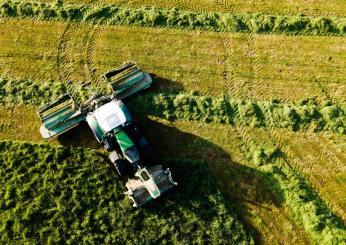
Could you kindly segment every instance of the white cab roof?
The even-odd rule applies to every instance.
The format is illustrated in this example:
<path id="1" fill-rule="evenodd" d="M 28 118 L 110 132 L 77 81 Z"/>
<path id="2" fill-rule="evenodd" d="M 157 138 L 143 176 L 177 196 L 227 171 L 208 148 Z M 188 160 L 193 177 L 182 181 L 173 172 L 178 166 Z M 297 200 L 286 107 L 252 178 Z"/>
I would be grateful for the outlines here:
<path id="1" fill-rule="evenodd" d="M 121 109 L 119 105 L 116 101 L 112 101 L 96 109 L 95 114 L 96 119 L 100 127 L 106 132 L 108 132 L 126 122 L 126 117 L 124 113 Z"/>

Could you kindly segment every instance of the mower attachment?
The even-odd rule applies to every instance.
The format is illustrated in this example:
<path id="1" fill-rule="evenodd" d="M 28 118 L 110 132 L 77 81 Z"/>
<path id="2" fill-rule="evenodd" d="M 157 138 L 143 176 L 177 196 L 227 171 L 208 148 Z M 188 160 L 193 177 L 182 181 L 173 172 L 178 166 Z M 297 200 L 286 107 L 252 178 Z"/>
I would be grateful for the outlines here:
<path id="1" fill-rule="evenodd" d="M 43 138 L 50 138 L 58 135 L 67 131 L 77 125 L 86 118 L 85 113 L 82 113 L 75 102 L 72 98 L 70 94 L 65 94 L 57 99 L 39 108 L 37 112 L 42 123 L 40 128 L 40 132 Z"/>
<path id="2" fill-rule="evenodd" d="M 137 207 L 141 206 L 152 199 L 156 199 L 158 197 L 164 192 L 171 188 L 175 185 L 177 185 L 177 183 L 173 181 L 170 170 L 168 168 L 164 170 L 161 165 L 157 165 L 148 169 L 144 168 L 137 171 L 135 175 L 136 175 L 137 179 L 132 179 L 127 182 L 126 186 L 128 190 L 126 193 L 133 202 L 133 206 Z"/>
<path id="3" fill-rule="evenodd" d="M 152 83 L 152 79 L 149 74 L 142 72 L 140 68 L 138 67 L 136 63 L 132 62 L 128 62 L 113 70 L 106 72 L 102 77 L 110 84 L 115 95 L 119 99 L 123 99 L 132 95 L 133 94 L 145 89 L 149 87 Z"/>

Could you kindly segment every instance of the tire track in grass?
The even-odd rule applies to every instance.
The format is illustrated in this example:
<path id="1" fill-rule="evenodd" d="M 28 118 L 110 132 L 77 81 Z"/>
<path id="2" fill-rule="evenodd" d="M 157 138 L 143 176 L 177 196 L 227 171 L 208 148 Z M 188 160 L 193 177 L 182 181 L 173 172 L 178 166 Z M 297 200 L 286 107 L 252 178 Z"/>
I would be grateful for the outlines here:
<path id="1" fill-rule="evenodd" d="M 220 35 L 223 41 L 224 59 L 225 68 L 223 76 L 225 87 L 225 93 L 232 95 L 239 98 L 239 89 L 236 84 L 236 77 L 232 66 L 234 65 L 233 60 L 234 51 L 233 44 L 230 38 L 229 39 L 226 33 L 225 35 Z M 255 224 L 261 229 L 261 233 L 259 235 L 264 237 L 258 237 L 258 234 L 256 238 L 259 242 L 269 241 L 275 241 L 275 243 L 279 243 L 277 239 L 269 228 L 268 222 L 262 217 L 261 212 L 257 210 L 257 207 L 255 207 L 257 217 L 261 220 Z M 247 133 L 244 128 L 235 127 L 237 137 L 241 139 L 237 142 L 245 142 L 245 144 L 249 143 L 249 138 Z M 240 115 L 237 109 L 235 116 L 239 119 Z M 244 152 L 240 150 L 240 152 L 244 157 Z M 242 145 L 240 145 L 238 149 L 242 149 Z M 254 221 L 249 218 L 245 219 L 250 219 L 250 223 Z"/>
<path id="2" fill-rule="evenodd" d="M 330 177 L 330 173 L 323 174 L 323 176 L 316 176 L 316 172 L 320 172 L 331 171 L 335 174 L 345 169 L 346 160 L 345 156 L 335 154 L 334 152 L 337 152 L 336 146 L 322 135 L 310 134 L 306 134 L 307 140 L 302 139 L 304 142 L 304 152 L 302 152 L 300 147 L 301 141 L 295 141 L 293 145 L 288 143 L 285 152 L 289 160 L 295 168 L 309 179 L 309 182 L 317 193 L 324 198 L 327 204 L 330 208 L 332 210 L 340 216 L 345 224 L 346 218 L 344 209 L 337 202 L 333 201 L 337 197 L 335 194 L 335 190 L 339 190 L 340 186 L 333 187 L 336 182 L 334 177 Z M 318 163 L 333 164 L 333 170 L 328 170 L 328 167 L 319 166 L 320 170 L 316 167 Z M 332 184 L 329 192 L 328 190 L 328 183 Z M 334 171 L 334 169 L 338 169 L 340 171 Z"/>
<path id="3" fill-rule="evenodd" d="M 79 57 L 81 53 L 81 49 L 83 49 L 88 38 L 91 27 L 90 24 L 85 32 L 84 36 L 80 36 L 76 38 L 82 29 L 80 23 L 74 23 L 70 22 L 67 26 L 61 38 L 58 48 L 57 64 L 57 68 L 59 75 L 60 82 L 66 84 L 67 90 L 78 104 L 81 104 L 85 98 L 85 97 L 89 97 L 86 90 L 82 88 L 87 84 L 85 78 L 84 81 L 74 81 L 73 76 L 74 78 L 75 73 L 74 66 L 78 65 L 77 69 L 81 69 L 79 63 L 84 63 L 83 57 L 80 61 Z"/>
<path id="4" fill-rule="evenodd" d="M 276 222 L 275 223 L 276 215 L 274 218 L 271 214 L 272 210 L 265 208 L 261 208 L 255 205 L 251 205 L 256 211 L 256 216 L 260 218 L 260 226 L 262 234 L 266 240 L 267 243 L 269 241 L 277 243 L 285 243 L 289 242 L 285 236 L 281 226 Z M 234 50 L 232 46 L 232 43 L 227 36 L 224 36 L 224 46 L 225 52 L 224 57 L 226 58 L 225 63 L 225 67 L 226 69 L 224 74 L 225 88 L 226 92 L 232 96 L 239 97 L 239 91 L 236 86 L 236 78 L 235 74 L 232 69 L 233 59 Z M 238 140 L 239 148 L 243 159 L 247 159 L 246 145 L 251 145 L 252 139 L 245 125 L 240 125 L 240 127 L 235 127 L 236 132 Z M 248 92 L 245 96 L 247 98 L 251 98 L 252 94 L 253 86 L 252 81 L 254 81 L 257 71 L 258 67 L 255 60 L 256 54 L 255 38 L 252 34 L 249 41 L 248 40 L 249 44 L 252 48 L 251 52 L 249 56 L 252 60 L 251 61 L 251 69 L 252 73 L 250 81 L 247 82 Z M 281 207 L 279 208 L 275 208 L 284 218 L 285 222 L 291 223 L 292 227 L 296 228 L 295 226 L 285 213 L 285 210 Z M 239 122 L 240 113 L 239 112 L 235 115 L 238 119 Z M 299 233 L 297 229 L 293 233 Z"/>
<path id="5" fill-rule="evenodd" d="M 252 72 L 252 81 L 255 85 L 255 90 L 259 92 L 255 95 L 250 97 L 250 99 L 254 99 L 254 96 L 257 100 L 264 101 L 266 100 L 265 93 L 270 89 L 269 87 L 264 85 L 260 82 L 258 78 L 259 70 L 259 64 L 257 51 L 257 47 L 256 43 L 255 34 L 250 34 L 250 37 L 248 43 L 248 47 L 249 49 L 253 54 L 251 58 L 252 62 L 251 62 L 253 74 Z M 276 143 L 281 141 L 279 140 L 283 137 L 282 136 L 276 129 L 275 131 L 275 125 L 273 113 L 271 109 L 266 105 L 264 107 L 267 116 L 269 123 L 270 129 L 269 127 L 269 132 L 273 137 L 273 142 L 275 142 L 276 146 L 280 148 L 286 146 L 279 144 Z M 285 103 L 288 100 L 284 100 Z"/>
<path id="6" fill-rule="evenodd" d="M 292 168 L 287 158 L 283 156 L 279 161 L 276 161 L 275 167 L 279 167 L 283 171 L 290 175 L 291 178 L 297 179 L 305 185 L 304 181 L 300 175 Z M 256 45 L 254 37 L 250 37 L 250 51 L 253 55 L 249 56 L 254 59 L 251 63 L 253 67 L 252 68 L 253 73 L 250 77 L 253 81 L 256 76 L 256 72 L 258 68 L 256 60 Z M 299 202 L 300 200 L 289 200 L 285 203 L 290 210 L 291 214 L 294 217 L 297 212 L 299 213 L 299 209 L 306 209 L 306 204 Z M 242 131 L 237 129 L 237 133 L 241 142 L 245 142 L 245 144 L 240 143 L 239 147 L 246 146 L 250 143 L 247 142 L 251 141 L 251 143 L 256 142 L 256 135 L 253 139 L 248 132 L 243 127 Z M 303 225 L 304 229 L 312 235 L 312 239 L 316 241 L 320 239 L 327 239 L 323 236 L 317 236 L 317 233 L 313 230 L 311 230 L 311 227 L 304 224 L 301 217 L 295 217 L 299 224 Z M 268 135 L 270 139 L 271 144 L 274 144 L 279 150 L 281 146 L 276 143 L 279 139 L 275 138 L 279 135 L 274 133 L 274 140 L 273 142 L 270 132 Z M 264 100 L 263 99 L 264 92 L 260 84 L 257 87 L 259 91 L 258 95 L 260 100 Z M 321 201 L 317 195 L 313 200 L 317 203 L 314 205 L 324 205 Z M 282 180 L 282 176 L 279 175 L 274 179 L 278 178 L 279 181 L 285 181 L 281 184 L 286 185 L 285 180 Z M 294 206 L 296 201 L 298 201 L 301 206 L 299 207 Z M 303 193 L 310 193 L 311 191 L 302 189 Z M 293 188 L 299 189 L 304 187 L 297 186 Z M 339 231 L 336 229 L 332 231 L 338 234 Z M 248 93 L 251 99 L 252 92 Z M 261 143 L 257 141 L 257 145 L 261 145 Z M 288 189 L 287 195 L 291 190 Z M 327 214 L 330 211 L 326 210 Z M 341 239 L 339 237 L 335 239 Z M 246 152 L 244 152 L 246 157 Z M 304 214 L 302 217 L 304 218 Z M 273 121 L 270 122 L 273 123 Z"/>
<path id="7" fill-rule="evenodd" d="M 89 24 L 90 28 L 89 29 L 91 34 L 88 36 L 84 51 L 85 65 L 85 69 L 84 71 L 85 77 L 89 79 L 91 83 L 92 88 L 98 92 L 100 91 L 111 92 L 107 90 L 108 88 L 105 83 L 106 83 L 101 77 L 99 73 L 97 73 L 97 66 L 96 66 L 93 58 L 95 51 L 95 47 L 104 30 L 105 30 L 106 24 Z M 101 0 L 96 3 L 95 8 L 101 7 L 105 5 L 105 0 Z M 90 13 L 86 13 L 85 15 L 87 19 Z"/>
<path id="8" fill-rule="evenodd" d="M 81 43 L 78 42 L 78 31 L 81 31 L 82 27 L 82 22 L 74 23 L 76 22 L 69 22 L 66 27 L 64 32 L 59 42 L 57 60 L 57 66 L 60 82 L 65 82 L 67 87 L 67 91 L 71 94 L 75 101 L 80 104 L 91 95 L 86 88 L 93 81 L 97 90 L 99 86 L 99 80 L 94 72 L 96 69 L 92 60 L 94 49 L 96 42 L 104 28 L 92 23 L 86 24 L 87 28 L 81 37 Z M 72 68 L 73 65 L 79 64 L 80 63 L 84 64 L 83 68 L 79 66 L 78 69 L 83 69 L 84 81 L 77 81 L 73 82 L 72 79 L 74 70 Z M 72 54 L 75 50 L 77 53 L 81 58 L 80 60 L 74 61 Z M 87 18 L 94 9 L 88 9 L 90 10 L 84 13 L 83 19 Z M 96 8 L 102 6 L 105 1 L 100 1 L 95 6 Z"/>
<path id="9" fill-rule="evenodd" d="M 110 92 L 108 87 L 107 87 L 106 83 L 102 78 L 98 72 L 97 73 L 98 69 L 95 63 L 93 58 L 95 51 L 95 47 L 97 43 L 105 28 L 105 26 L 103 25 L 95 25 L 97 26 L 93 26 L 90 37 L 88 40 L 86 47 L 84 51 L 85 61 L 86 59 L 85 65 L 86 67 L 85 72 L 85 76 L 91 81 L 91 85 L 94 89 L 95 91 L 106 92 Z"/>
<path id="10" fill-rule="evenodd" d="M 58 46 L 57 57 L 57 70 L 59 77 L 60 82 L 67 82 L 66 85 L 68 89 L 73 97 L 76 97 L 74 91 L 76 90 L 75 85 L 66 81 L 69 81 L 71 73 L 70 67 L 71 65 L 71 56 L 70 58 L 71 48 L 70 43 L 75 35 L 77 31 L 79 25 L 71 22 L 69 22 L 66 27 L 63 33 Z"/>
<path id="11" fill-rule="evenodd" d="M 342 101 L 338 100 L 337 98 L 333 98 L 326 87 L 322 85 L 322 84 L 318 79 L 314 77 L 313 80 L 314 85 L 320 90 L 320 94 L 324 96 L 327 100 L 334 104 L 339 105 L 343 108 L 345 108 L 345 102 L 346 100 Z"/>
<path id="12" fill-rule="evenodd" d="M 335 144 L 327 139 L 322 135 L 318 135 L 314 134 L 310 134 L 311 139 L 313 140 L 312 144 L 314 149 L 318 149 L 316 152 L 320 154 L 313 154 L 322 162 L 328 162 L 333 164 L 333 171 L 335 171 L 335 174 L 340 173 L 346 173 L 345 168 L 346 170 L 346 157 L 341 155 L 337 154 L 338 151 Z M 340 216 L 346 225 L 346 214 L 344 209 L 346 206 L 342 207 L 340 206 L 340 202 L 331 202 L 338 197 L 336 194 L 336 190 L 340 190 L 340 186 L 334 185 L 333 184 L 337 184 L 335 178 L 331 178 L 329 174 L 326 174 L 326 180 L 323 180 L 322 188 L 322 192 L 326 192 L 327 196 L 329 196 L 329 200 L 327 202 L 333 211 L 334 210 Z M 332 183 L 331 187 L 326 190 L 323 188 L 327 183 Z M 346 192 L 346 187 L 345 190 Z"/>
<path id="13" fill-rule="evenodd" d="M 239 88 L 236 83 L 236 76 L 234 71 L 233 70 L 233 66 L 235 66 L 234 59 L 232 58 L 234 55 L 234 47 L 233 49 L 234 44 L 231 40 L 231 38 L 227 37 L 231 34 L 227 34 L 225 35 L 220 35 L 220 37 L 223 41 L 223 49 L 226 50 L 222 53 L 224 53 L 223 57 L 224 59 L 223 61 L 225 65 L 223 75 L 224 82 L 225 86 L 224 91 L 225 89 L 225 93 L 227 93 L 236 97 L 240 97 L 240 93 Z"/>

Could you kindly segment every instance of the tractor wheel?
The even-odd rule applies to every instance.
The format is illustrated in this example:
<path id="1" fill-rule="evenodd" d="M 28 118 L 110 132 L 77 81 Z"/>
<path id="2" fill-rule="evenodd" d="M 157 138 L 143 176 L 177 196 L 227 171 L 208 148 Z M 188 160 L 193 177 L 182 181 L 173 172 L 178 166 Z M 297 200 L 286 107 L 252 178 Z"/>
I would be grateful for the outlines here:
<path id="1" fill-rule="evenodd" d="M 115 151 L 113 151 L 110 155 L 109 157 L 111 161 L 116 169 L 119 175 L 119 176 L 124 177 L 124 176 L 129 174 L 130 172 L 130 168 L 129 163 L 125 160 L 120 159 L 117 152 Z"/>
<path id="2" fill-rule="evenodd" d="M 142 154 L 143 158 L 146 159 L 151 159 L 153 154 L 152 150 L 146 139 L 143 136 L 138 142 L 139 149 Z"/>
<path id="3" fill-rule="evenodd" d="M 126 160 L 117 159 L 119 160 L 117 160 L 113 163 L 119 175 L 119 176 L 123 177 L 129 174 L 129 170 L 128 163 Z"/>
<path id="4" fill-rule="evenodd" d="M 115 148 L 114 139 L 110 138 L 105 138 L 103 142 L 103 145 L 105 149 L 109 152 L 113 151 Z"/>

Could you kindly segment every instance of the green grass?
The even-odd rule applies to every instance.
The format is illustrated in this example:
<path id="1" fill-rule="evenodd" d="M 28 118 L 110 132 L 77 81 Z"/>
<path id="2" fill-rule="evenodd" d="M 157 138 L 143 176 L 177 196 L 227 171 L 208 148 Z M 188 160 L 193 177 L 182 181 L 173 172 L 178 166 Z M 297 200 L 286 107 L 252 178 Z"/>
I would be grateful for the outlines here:
<path id="1" fill-rule="evenodd" d="M 0 75 L 9 79 L 0 81 L 0 98 L 2 105 L 0 109 L 0 139 L 20 140 L 42 142 L 38 129 L 40 124 L 35 112 L 36 106 L 64 92 L 66 87 L 59 81 L 59 73 L 64 79 L 97 81 L 102 72 L 115 67 L 125 60 L 133 59 L 155 78 L 155 84 L 147 93 L 139 96 L 129 104 L 142 123 L 145 135 L 177 175 L 180 184 L 188 174 L 196 172 L 181 166 L 202 166 L 205 162 L 214 177 L 217 186 L 228 199 L 219 201 L 226 207 L 228 217 L 233 217 L 235 212 L 258 243 L 270 244 L 342 243 L 345 229 L 342 224 L 345 220 L 345 179 L 344 172 L 346 155 L 344 137 L 332 124 L 338 121 L 343 123 L 345 104 L 344 68 L 345 64 L 345 37 L 298 36 L 221 33 L 172 29 L 116 26 L 94 26 L 84 23 L 70 24 L 66 32 L 71 38 L 58 65 L 58 47 L 67 24 L 53 21 L 21 20 L 11 18 L 0 20 L 3 27 L 0 31 Z M 92 166 L 100 167 L 100 179 L 95 179 L 99 174 L 92 173 L 87 178 L 104 183 L 97 190 L 109 190 L 109 181 L 121 189 L 123 185 L 100 157 L 99 153 L 86 149 L 40 145 L 35 147 L 51 152 L 66 148 L 73 156 L 87 154 L 96 165 L 83 165 L 69 157 L 65 160 L 77 168 L 88 172 Z M 181 205 L 188 205 L 190 193 L 178 188 L 151 205 L 150 213 L 136 212 L 132 218 L 154 219 L 164 223 L 168 220 L 162 217 L 167 207 L 179 208 L 176 197 L 185 201 Z M 84 123 L 79 127 L 51 141 L 53 145 L 61 144 L 96 148 L 100 147 Z M 163 227 L 173 227 L 180 222 L 190 227 L 188 220 L 194 220 L 198 225 L 194 242 L 203 237 L 208 223 L 198 215 L 199 211 L 189 206 L 188 218 L 174 212 L 172 222 Z M 77 196 L 65 199 L 67 204 L 73 199 L 81 200 L 95 197 L 94 193 L 81 187 L 89 186 L 88 179 L 82 178 L 79 186 L 72 187 L 86 191 Z M 121 210 L 129 210 L 128 200 L 115 187 L 110 194 L 120 198 Z M 91 221 L 108 222 L 109 216 L 97 216 L 100 207 L 92 206 Z M 236 229 L 220 229 L 223 234 L 246 234 L 240 224 Z M 96 229 L 95 239 L 102 239 L 99 230 L 102 224 L 90 223 L 84 230 Z M 169 229 L 161 238 L 166 239 L 165 234 L 174 241 L 180 241 L 181 237 L 172 233 Z M 22 229 L 18 236 L 25 234 L 41 236 L 28 228 Z M 19 149 L 17 153 L 0 155 L 7 161 L 11 161 L 10 156 L 21 154 Z M 188 183 L 188 188 L 196 188 L 196 183 L 200 181 L 199 177 Z M 110 232 L 108 239 L 117 239 L 118 232 Z M 77 226 L 81 221 L 59 220 Z M 18 210 L 24 216 L 27 209 L 23 206 L 10 212 Z M 74 182 L 75 176 L 66 174 L 66 181 Z M 219 210 L 214 203 L 208 202 L 212 210 Z M 41 178 L 49 170 L 38 167 L 37 171 L 44 171 Z M 12 149 L 21 144 L 8 142 Z M 2 228 L 6 230 L 12 223 L 5 223 Z M 34 204 L 40 205 L 40 194 Z M 28 171 L 33 167 L 28 170 L 17 161 L 18 166 Z M 322 130 L 322 134 L 316 134 L 313 130 Z M 204 172 L 199 175 L 208 174 L 206 168 L 202 167 Z M 155 242 L 156 237 L 150 235 L 151 242 Z M 79 233 L 71 241 L 78 241 Z M 128 237 L 134 243 L 136 237 Z M 22 157 L 31 161 L 29 155 Z M 7 171 L 9 177 L 17 178 Z"/>
<path id="2" fill-rule="evenodd" d="M 245 143 L 237 138 L 236 129 L 225 126 L 190 122 L 180 120 L 172 123 L 155 118 L 149 121 L 144 118 L 140 117 L 145 133 L 154 146 L 165 158 L 173 156 L 183 159 L 198 159 L 207 162 L 213 174 L 217 179 L 218 186 L 226 193 L 235 209 L 246 222 L 248 226 L 252 227 L 253 232 L 259 232 L 256 236 L 257 240 L 272 241 L 289 241 L 291 237 L 299 234 L 299 239 L 304 239 L 304 233 L 301 229 L 302 224 L 300 212 L 304 214 L 308 211 L 296 211 L 306 209 L 304 200 L 310 200 L 309 205 L 317 202 L 317 207 L 322 206 L 324 210 L 328 210 L 316 195 L 311 193 L 311 189 L 305 185 L 295 184 L 296 172 L 284 164 L 284 173 L 272 171 L 278 167 L 276 160 L 278 156 L 274 146 L 264 142 L 266 131 L 261 130 L 262 135 L 254 136 L 257 142 L 261 142 L 260 148 L 258 143 Z M 95 147 L 93 136 L 85 126 L 57 139 L 62 144 L 82 145 L 88 147 Z M 312 220 L 326 212 L 319 211 L 315 214 L 310 212 L 305 215 L 311 215 L 311 221 L 308 217 L 304 222 L 304 229 L 311 234 L 312 239 L 324 239 L 328 231 L 324 231 L 323 235 L 315 234 L 309 224 L 313 227 L 319 224 Z M 25 111 L 25 107 L 18 106 L 17 112 L 13 116 L 20 116 L 25 120 L 21 114 Z M 35 141 L 41 141 L 37 128 L 28 133 L 37 135 Z M 21 134 L 15 134 L 11 137 L 6 135 L 2 137 L 15 139 L 24 138 Z M 33 117 L 34 121 L 26 120 L 27 125 L 38 124 L 38 119 Z M 16 122 L 13 126 L 13 131 L 18 133 L 20 124 Z M 332 218 L 326 225 L 321 225 L 327 229 L 333 224 Z M 238 153 L 240 149 L 244 149 L 245 155 Z M 282 199 L 282 195 L 288 195 L 287 199 Z M 326 217 L 334 217 L 329 214 L 329 210 Z M 301 193 L 298 198 L 297 193 Z M 313 208 L 308 205 L 308 209 Z"/>
<path id="3" fill-rule="evenodd" d="M 345 70 L 341 68 L 346 66 L 346 47 L 344 38 L 310 37 L 304 36 L 288 37 L 276 35 L 226 35 L 227 74 L 227 78 L 233 85 L 233 94 L 245 97 L 249 95 L 254 99 L 259 100 L 267 100 L 278 99 L 286 101 L 298 101 L 304 98 L 318 96 L 320 100 L 324 97 L 331 98 L 346 105 L 345 97 L 342 95 L 346 93 L 346 85 L 344 82 Z"/>
<path id="4" fill-rule="evenodd" d="M 303 174 L 305 178 L 309 180 L 313 187 L 318 193 L 328 204 L 333 210 L 337 214 L 345 221 L 346 219 L 346 201 L 346 193 L 345 176 L 342 170 L 345 168 L 346 158 L 346 151 L 341 148 L 340 145 L 333 143 L 333 137 L 345 143 L 345 136 L 338 136 L 334 135 L 303 133 L 305 134 L 293 134 L 286 131 L 281 133 L 280 132 L 281 138 L 278 143 L 285 146 L 285 151 L 287 154 L 289 160 L 293 165 L 297 169 Z M 265 138 L 261 135 L 259 135 L 258 137 Z"/>
<path id="5" fill-rule="evenodd" d="M 178 9 L 136 8 L 130 8 L 122 6 L 113 6 L 73 5 L 65 4 L 61 5 L 30 2 L 14 2 L 10 1 L 4 1 L 0 7 L 0 17 L 34 18 L 40 20 L 54 20 L 67 21 L 88 22 L 101 24 L 133 26 L 148 27 L 163 27 L 193 30 L 205 30 L 221 32 L 273 33 L 304 35 L 346 35 L 346 17 L 309 17 L 300 15 L 292 16 L 278 16 L 259 13 L 252 14 L 244 13 L 211 13 L 187 11 Z"/>
<path id="6" fill-rule="evenodd" d="M 273 181 L 273 187 L 279 192 L 282 199 L 291 214 L 297 222 L 301 223 L 304 228 L 311 236 L 315 243 L 326 243 L 339 244 L 345 242 L 346 232 L 344 225 L 341 219 L 333 213 L 325 203 L 313 190 L 304 179 L 302 175 L 292 166 L 292 159 L 288 159 L 284 150 L 278 149 L 278 143 L 267 132 L 260 132 L 263 134 L 258 134 L 248 131 L 250 142 L 240 144 L 240 148 L 242 148 L 244 153 L 250 156 L 248 161 L 253 164 L 259 169 L 269 175 Z M 240 134 L 240 141 L 246 140 Z M 305 145 L 303 149 L 308 149 Z"/>
<path id="7" fill-rule="evenodd" d="M 213 180 L 204 164 L 198 161 L 186 161 L 177 159 L 165 160 L 166 164 L 171 167 L 180 185 L 175 190 L 140 210 L 131 207 L 130 200 L 124 196 L 124 181 L 120 181 L 107 163 L 102 155 L 92 150 L 67 147 L 54 147 L 49 145 L 11 142 L 1 142 L 1 162 L 0 215 L 1 243 L 19 242 L 66 243 L 94 242 L 101 243 L 159 243 L 163 242 L 182 243 L 195 243 L 208 242 L 218 244 L 229 242 L 240 244 L 252 244 L 252 240 L 226 204 L 222 196 L 215 186 Z"/>

